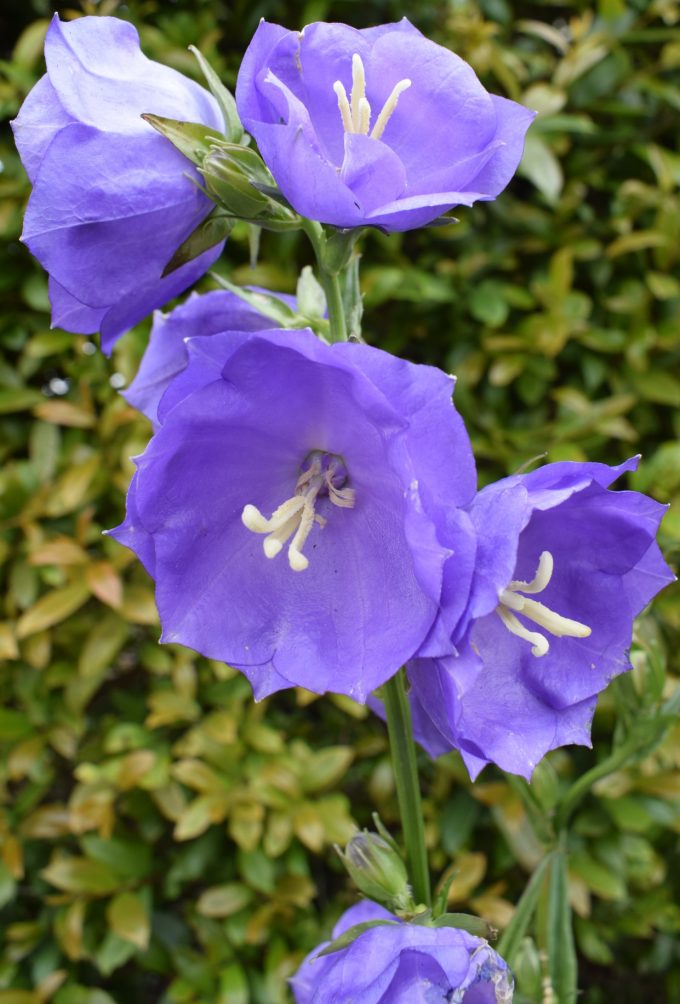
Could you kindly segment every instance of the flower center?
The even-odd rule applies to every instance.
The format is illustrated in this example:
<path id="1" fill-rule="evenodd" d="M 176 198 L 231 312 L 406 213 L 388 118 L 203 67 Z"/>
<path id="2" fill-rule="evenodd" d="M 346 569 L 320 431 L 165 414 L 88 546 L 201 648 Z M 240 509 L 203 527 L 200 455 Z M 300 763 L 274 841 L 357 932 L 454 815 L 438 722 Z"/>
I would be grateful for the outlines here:
<path id="1" fill-rule="evenodd" d="M 369 135 L 371 119 L 371 108 L 366 96 L 365 70 L 361 57 L 355 53 L 352 58 L 352 88 L 349 100 L 342 81 L 336 81 L 333 86 L 336 95 L 345 133 Z M 380 139 L 391 116 L 396 108 L 400 95 L 411 86 L 411 79 L 402 79 L 393 88 L 377 118 L 370 133 L 371 138 Z"/>
<path id="2" fill-rule="evenodd" d="M 561 616 L 543 604 L 522 594 L 538 594 L 546 588 L 552 578 L 554 563 L 552 553 L 545 551 L 540 554 L 538 567 L 534 577 L 529 583 L 519 580 L 511 581 L 506 589 L 501 592 L 499 605 L 496 610 L 506 628 L 512 633 L 521 638 L 532 643 L 531 653 L 536 657 L 544 656 L 549 650 L 550 643 L 544 635 L 536 631 L 529 630 L 517 617 L 517 613 L 557 637 L 567 637 L 584 638 L 590 636 L 591 628 L 577 621 Z"/>
<path id="3" fill-rule="evenodd" d="M 301 552 L 315 521 L 322 527 L 327 521 L 315 511 L 318 496 L 327 496 L 333 505 L 343 508 L 352 508 L 355 503 L 355 489 L 345 487 L 348 477 L 347 469 L 341 457 L 323 451 L 315 450 L 310 453 L 303 463 L 302 472 L 297 480 L 293 496 L 282 503 L 268 519 L 252 504 L 245 505 L 240 518 L 247 529 L 257 534 L 266 534 L 263 544 L 264 554 L 270 559 L 275 557 L 289 539 L 288 560 L 293 571 L 304 571 L 310 562 Z"/>

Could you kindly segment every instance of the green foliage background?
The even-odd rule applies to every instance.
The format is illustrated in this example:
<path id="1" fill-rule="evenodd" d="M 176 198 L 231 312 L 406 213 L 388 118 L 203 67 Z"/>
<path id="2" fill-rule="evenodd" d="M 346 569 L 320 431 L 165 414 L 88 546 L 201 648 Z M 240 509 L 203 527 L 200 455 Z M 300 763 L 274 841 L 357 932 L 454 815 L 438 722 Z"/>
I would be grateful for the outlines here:
<path id="1" fill-rule="evenodd" d="M 353 896 L 331 849 L 378 809 L 387 825 L 398 826 L 383 725 L 346 700 L 285 693 L 255 706 L 243 677 L 175 646 L 160 647 L 151 583 L 129 553 L 100 533 L 121 520 L 132 455 L 142 451 L 150 430 L 116 392 L 135 372 L 149 325 L 126 335 L 109 361 L 95 349 L 96 341 L 49 329 L 46 277 L 18 241 L 28 184 L 6 129 L 0 142 L 0 460 L 0 1004 L 108 1004 L 124 1000 L 188 1004 L 276 1004 L 288 1000 L 285 980 Z M 430 0 L 409 9 L 393 0 L 219 3 L 214 0 L 104 0 L 84 6 L 85 13 L 117 13 L 136 22 L 147 54 L 197 77 L 187 45 L 195 42 L 232 85 L 241 55 L 261 15 L 294 27 L 321 17 L 363 25 L 408 15 L 423 31 L 464 55 L 489 87 L 540 110 L 519 175 L 499 201 L 462 210 L 456 227 L 366 239 L 363 275 L 368 340 L 413 359 L 433 362 L 459 374 L 457 401 L 470 427 L 484 482 L 533 458 L 618 460 L 641 451 L 644 462 L 629 484 L 667 502 L 680 496 L 680 275 L 680 85 L 680 4 L 674 0 L 602 0 L 598 3 L 533 4 L 499 0 Z M 502 930 L 549 840 L 555 817 L 569 820 L 566 857 L 584 1004 L 680 1001 L 679 901 L 680 733 L 669 702 L 678 672 L 680 590 L 672 586 L 638 624 L 633 672 L 604 693 L 594 723 L 594 748 L 556 751 L 539 767 L 531 787 L 491 769 L 472 787 L 456 755 L 422 765 L 432 869 L 458 868 L 450 897 L 454 909 L 474 909 Z M 49 0 L 16 1 L 0 12 L 0 110 L 11 119 L 40 72 Z M 246 233 L 236 230 L 219 268 L 233 279 L 290 291 L 310 252 L 296 235 L 264 235 L 259 266 L 249 270 Z M 512 952 L 522 1001 L 559 1001 L 545 989 L 567 940 L 543 909 Z M 670 510 L 661 541 L 672 563 L 680 542 L 680 510 Z"/>

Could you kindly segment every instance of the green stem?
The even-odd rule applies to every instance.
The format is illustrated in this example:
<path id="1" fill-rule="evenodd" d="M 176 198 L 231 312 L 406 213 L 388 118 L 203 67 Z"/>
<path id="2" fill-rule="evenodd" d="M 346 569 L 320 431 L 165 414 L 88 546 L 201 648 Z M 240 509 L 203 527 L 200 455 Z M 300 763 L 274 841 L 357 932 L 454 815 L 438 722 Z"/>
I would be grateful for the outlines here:
<path id="1" fill-rule="evenodd" d="M 322 226 L 314 221 L 303 219 L 301 225 L 303 230 L 307 235 L 314 250 L 318 266 L 320 279 L 326 295 L 330 330 L 329 337 L 332 342 L 346 341 L 348 336 L 340 279 L 340 272 L 329 270 L 325 262 L 324 249 L 326 239 Z"/>
<path id="2" fill-rule="evenodd" d="M 329 338 L 332 342 L 347 341 L 347 333 L 340 280 L 339 275 L 326 272 L 320 267 L 321 281 L 326 295 L 330 328 Z"/>
<path id="3" fill-rule="evenodd" d="M 431 903 L 430 880 L 425 842 L 424 825 L 410 709 L 404 683 L 404 670 L 402 669 L 383 686 L 381 694 L 385 707 L 391 752 L 409 872 L 416 901 L 429 907 Z"/>
<path id="4" fill-rule="evenodd" d="M 620 768 L 636 750 L 641 743 L 635 741 L 633 736 L 633 741 L 624 742 L 604 760 L 581 776 L 570 788 L 556 811 L 555 820 L 555 826 L 558 832 L 565 828 L 571 814 L 578 804 L 588 793 L 594 784 Z"/>

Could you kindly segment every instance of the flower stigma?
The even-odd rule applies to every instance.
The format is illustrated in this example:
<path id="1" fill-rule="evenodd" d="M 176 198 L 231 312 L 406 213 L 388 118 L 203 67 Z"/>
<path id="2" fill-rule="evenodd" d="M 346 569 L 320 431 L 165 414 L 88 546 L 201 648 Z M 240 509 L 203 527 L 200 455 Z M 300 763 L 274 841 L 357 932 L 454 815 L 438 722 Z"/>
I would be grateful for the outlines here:
<path id="1" fill-rule="evenodd" d="M 554 560 L 550 551 L 543 551 L 540 556 L 538 566 L 534 578 L 529 582 L 514 579 L 500 594 L 500 602 L 496 610 L 502 622 L 511 633 L 532 644 L 531 652 L 536 657 L 544 656 L 549 650 L 550 644 L 547 638 L 539 632 L 530 630 L 516 617 L 517 612 L 555 637 L 587 638 L 591 633 L 591 628 L 577 621 L 561 616 L 543 604 L 522 594 L 538 594 L 546 588 L 551 580 L 554 567 Z"/>
<path id="2" fill-rule="evenodd" d="M 310 563 L 302 551 L 315 521 L 323 528 L 327 520 L 315 511 L 318 496 L 326 496 L 333 505 L 342 508 L 354 508 L 356 494 L 354 489 L 345 487 L 348 477 L 347 469 L 341 457 L 315 449 L 305 460 L 292 497 L 283 502 L 267 519 L 255 505 L 246 504 L 241 515 L 242 522 L 248 530 L 260 534 L 266 534 L 263 544 L 264 555 L 270 559 L 279 554 L 286 542 L 290 540 L 288 548 L 288 559 L 290 567 L 295 571 L 304 571 Z"/>
<path id="3" fill-rule="evenodd" d="M 364 65 L 360 55 L 355 53 L 352 58 L 352 87 L 349 99 L 344 86 L 339 80 L 334 83 L 333 89 L 337 97 L 344 130 L 347 133 L 369 135 L 372 110 L 366 96 L 366 82 Z M 406 78 L 395 84 L 380 112 L 370 133 L 371 138 L 380 139 L 397 105 L 400 95 L 411 86 L 411 80 Z"/>

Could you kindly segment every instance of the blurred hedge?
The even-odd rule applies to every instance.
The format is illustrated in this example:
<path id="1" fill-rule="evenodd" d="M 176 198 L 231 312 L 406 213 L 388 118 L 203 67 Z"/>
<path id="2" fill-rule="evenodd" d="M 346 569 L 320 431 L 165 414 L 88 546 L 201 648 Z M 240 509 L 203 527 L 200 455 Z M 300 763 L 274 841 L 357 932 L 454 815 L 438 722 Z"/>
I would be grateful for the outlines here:
<path id="1" fill-rule="evenodd" d="M 0 388 L 0 660 L 0 1004 L 106 1004 L 127 999 L 192 1004 L 277 1004 L 288 999 L 284 980 L 352 896 L 329 847 L 378 808 L 387 824 L 397 823 L 383 726 L 346 700 L 288 693 L 254 706 L 244 678 L 178 647 L 160 647 L 151 583 L 129 553 L 100 534 L 121 519 L 132 454 L 142 451 L 150 430 L 116 392 L 134 374 L 149 326 L 131 332 L 107 361 L 92 340 L 50 329 L 45 276 L 18 242 L 28 185 L 6 129 L 1 139 Z M 187 45 L 195 42 L 231 83 L 260 15 L 295 27 L 319 17 L 364 25 L 403 16 L 468 59 L 489 87 L 540 110 L 519 175 L 499 201 L 462 210 L 456 227 L 366 240 L 363 278 L 368 340 L 416 360 L 432 361 L 459 374 L 457 400 L 472 431 L 483 481 L 511 471 L 535 456 L 616 461 L 640 451 L 645 459 L 630 484 L 666 502 L 680 496 L 680 335 L 680 150 L 680 4 L 672 0 L 603 0 L 595 5 L 433 0 L 410 11 L 395 2 L 232 2 L 103 2 L 84 5 L 85 13 L 118 13 L 139 25 L 146 53 L 196 76 Z M 570 830 L 570 887 L 586 1003 L 680 1000 L 679 901 L 680 729 L 652 730 L 625 765 L 603 777 L 576 810 Z M 557 751 L 539 768 L 531 789 L 491 769 L 472 787 L 454 754 L 424 768 L 428 833 L 434 870 L 457 866 L 451 902 L 476 910 L 502 929 L 541 852 L 541 825 L 570 782 L 605 757 L 671 693 L 678 670 L 680 591 L 671 587 L 639 625 L 633 674 L 608 688 L 595 718 L 595 748 Z M 39 73 L 48 2 L 3 5 L 0 107 L 11 118 Z M 235 232 L 220 267 L 233 278 L 290 290 L 309 253 L 296 236 L 263 238 L 260 265 L 249 269 L 246 234 Z M 541 1001 L 542 946 L 526 940 L 517 969 L 523 1000 Z M 680 514 L 671 509 L 661 539 L 671 561 L 678 557 Z"/>

